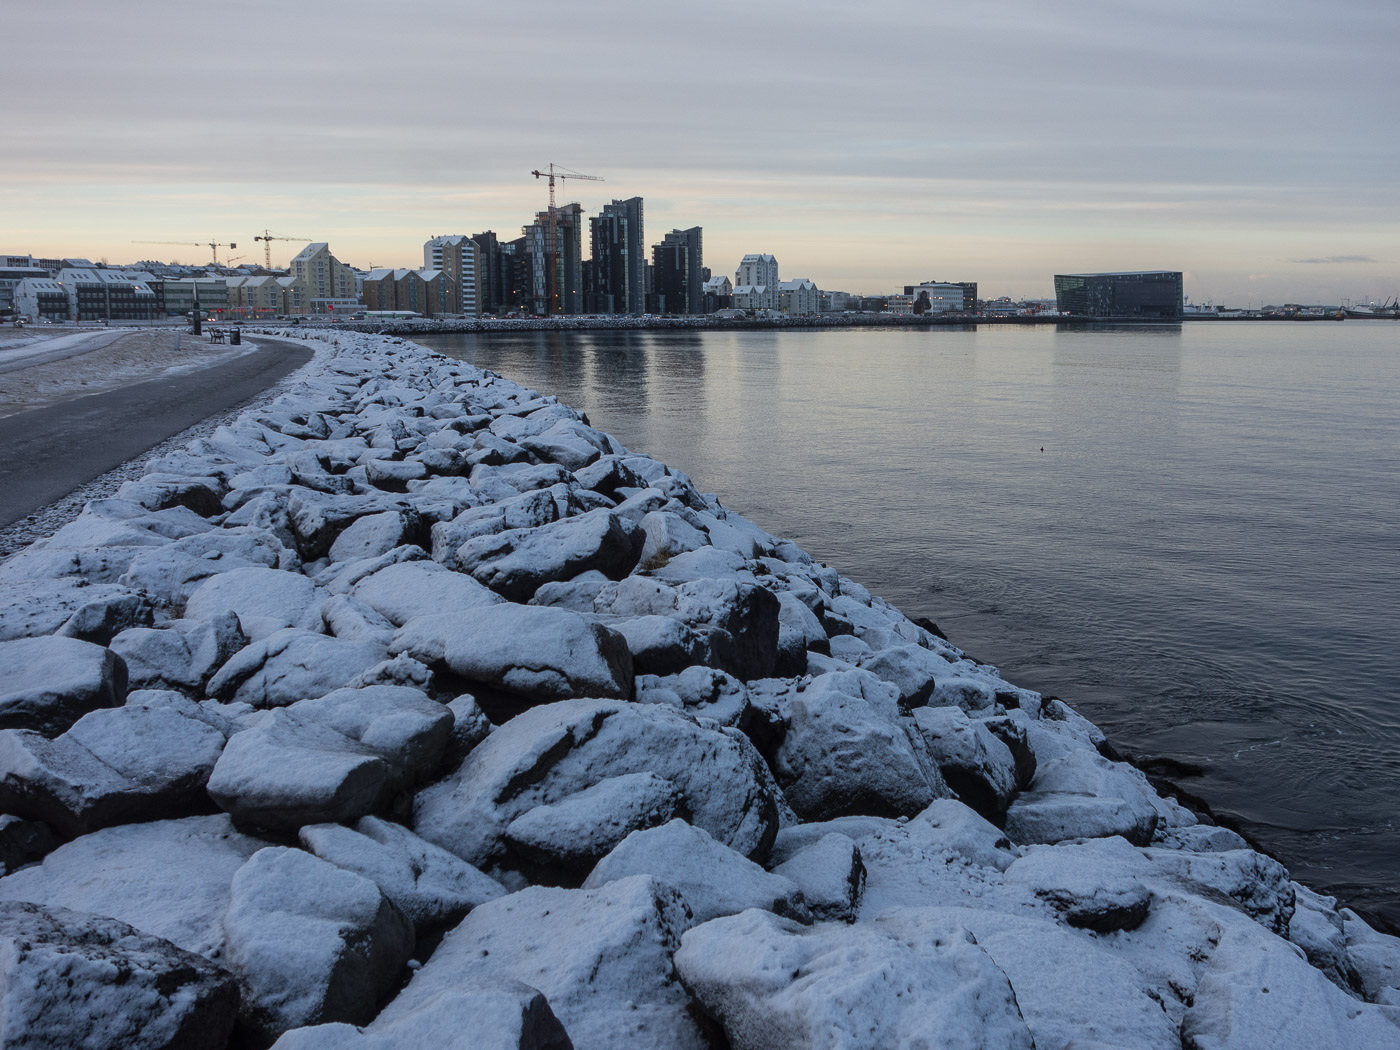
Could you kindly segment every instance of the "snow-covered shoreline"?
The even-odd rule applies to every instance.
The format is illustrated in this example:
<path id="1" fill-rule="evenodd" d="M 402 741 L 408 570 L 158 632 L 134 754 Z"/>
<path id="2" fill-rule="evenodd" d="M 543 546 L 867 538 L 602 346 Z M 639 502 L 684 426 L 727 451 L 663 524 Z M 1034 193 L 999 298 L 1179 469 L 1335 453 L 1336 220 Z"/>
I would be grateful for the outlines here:
<path id="1" fill-rule="evenodd" d="M 697 491 L 686 476 L 628 451 L 556 400 L 392 337 L 326 330 L 304 333 L 318 353 L 281 396 L 148 465 L 152 471 L 0 566 L 0 960 L 0 1043 L 7 1046 L 624 1047 L 1391 1047 L 1400 1043 L 1400 942 L 1290 879 L 1284 867 L 1154 791 L 1137 769 L 1107 758 L 1102 733 L 1064 704 L 1016 687 L 859 586 Z"/>

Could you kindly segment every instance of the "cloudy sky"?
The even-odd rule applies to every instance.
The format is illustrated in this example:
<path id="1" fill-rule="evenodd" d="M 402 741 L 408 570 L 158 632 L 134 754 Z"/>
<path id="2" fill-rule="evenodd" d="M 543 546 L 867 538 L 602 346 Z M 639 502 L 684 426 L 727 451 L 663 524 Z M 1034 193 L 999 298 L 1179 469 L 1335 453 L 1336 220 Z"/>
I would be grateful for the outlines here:
<path id="1" fill-rule="evenodd" d="M 649 242 L 675 227 L 704 226 L 706 265 L 730 274 L 745 251 L 775 253 L 785 277 L 808 276 L 823 287 L 877 293 L 923 279 L 979 280 L 984 295 L 1050 295 L 1053 272 L 1167 267 L 1186 271 L 1189 296 L 1231 303 L 1336 301 L 1400 293 L 1400 4 L 1392 0 L 1057 0 L 896 0 L 859 5 L 825 0 L 480 3 L 476 0 L 200 2 L 73 0 L 9 5 L 0 32 L 7 101 L 0 160 L 0 251 L 111 259 L 207 260 L 208 250 L 132 241 L 238 241 L 237 254 L 260 260 L 262 229 L 322 241 L 352 265 L 419 265 L 426 236 L 493 229 L 511 238 L 547 198 L 529 172 L 551 161 L 607 180 L 569 191 L 591 215 L 612 197 L 644 196 Z M 275 264 L 301 245 L 275 241 Z"/>

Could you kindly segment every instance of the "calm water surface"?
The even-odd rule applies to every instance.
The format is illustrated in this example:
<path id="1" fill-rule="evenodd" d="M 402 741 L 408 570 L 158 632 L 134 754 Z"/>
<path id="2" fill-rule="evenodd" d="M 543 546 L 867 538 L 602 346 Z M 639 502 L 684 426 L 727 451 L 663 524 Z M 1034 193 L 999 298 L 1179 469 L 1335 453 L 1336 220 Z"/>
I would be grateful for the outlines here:
<path id="1" fill-rule="evenodd" d="M 1121 750 L 1198 764 L 1202 773 L 1179 780 L 1287 864 L 1297 878 L 1400 923 L 1400 402 L 1400 323 L 1200 323 L 1114 330 L 990 327 L 974 330 L 526 333 L 424 337 L 419 341 L 569 402 L 628 445 L 689 473 L 697 486 L 896 603 L 907 614 L 933 617 L 953 640 L 1019 684 L 1065 698 L 1102 726 Z"/>

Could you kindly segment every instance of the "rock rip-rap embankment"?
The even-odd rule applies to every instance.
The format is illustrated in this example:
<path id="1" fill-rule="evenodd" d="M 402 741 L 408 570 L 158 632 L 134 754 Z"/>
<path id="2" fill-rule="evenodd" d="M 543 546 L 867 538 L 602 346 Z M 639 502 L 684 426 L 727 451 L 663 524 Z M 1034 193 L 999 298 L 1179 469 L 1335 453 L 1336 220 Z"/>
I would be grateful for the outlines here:
<path id="1" fill-rule="evenodd" d="M 150 472 L 0 566 L 0 1038 L 5 1047 L 543 1048 L 693 1050 L 801 1048 L 1392 1048 L 1400 1044 L 1400 943 L 1290 879 L 1283 866 L 1154 792 L 1138 771 L 1105 757 L 1101 733 L 1062 703 L 1014 686 L 850 580 L 698 492 L 686 476 L 622 447 L 565 404 L 394 338 L 326 333 L 292 392 L 151 465 Z"/>

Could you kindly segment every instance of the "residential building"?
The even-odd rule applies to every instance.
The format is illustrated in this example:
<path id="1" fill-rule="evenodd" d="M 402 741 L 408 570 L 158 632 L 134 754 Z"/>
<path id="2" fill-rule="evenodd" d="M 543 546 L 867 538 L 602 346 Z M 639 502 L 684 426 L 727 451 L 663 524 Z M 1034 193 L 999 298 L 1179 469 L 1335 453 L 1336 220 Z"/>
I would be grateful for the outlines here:
<path id="1" fill-rule="evenodd" d="M 928 292 L 930 304 L 925 312 L 972 311 L 976 308 L 977 292 L 977 282 L 949 282 L 927 281 L 917 285 L 904 286 L 904 294 L 914 296 L 917 300 L 921 292 Z"/>
<path id="2" fill-rule="evenodd" d="M 734 283 L 734 306 L 745 309 L 777 309 L 780 283 L 778 262 L 774 256 L 767 254 L 748 254 L 743 257 L 736 272 Z"/>
<path id="3" fill-rule="evenodd" d="M 13 290 L 13 309 L 16 316 L 32 321 L 45 320 L 64 322 L 70 320 L 68 292 L 60 282 L 51 277 L 28 277 L 16 283 Z"/>
<path id="4" fill-rule="evenodd" d="M 432 237 L 424 246 L 424 269 L 441 271 L 455 286 L 458 301 L 447 305 L 441 312 L 471 317 L 481 316 L 482 310 L 482 249 L 474 239 L 465 235 Z"/>
<path id="5" fill-rule="evenodd" d="M 505 247 L 499 240 L 495 232 L 490 230 L 472 235 L 472 239 L 480 249 L 479 263 L 479 292 L 480 314 L 497 314 L 507 311 L 506 277 L 503 271 L 506 265 Z"/>
<path id="6" fill-rule="evenodd" d="M 362 283 L 362 300 L 365 310 L 375 312 L 396 310 L 394 275 L 396 271 L 392 268 L 377 268 L 368 272 L 364 277 Z"/>
<path id="7" fill-rule="evenodd" d="M 697 315 L 703 312 L 703 246 L 702 228 L 697 226 L 686 230 L 674 230 L 665 235 L 662 242 L 653 246 L 652 253 L 655 312 L 662 314 Z"/>
<path id="8" fill-rule="evenodd" d="M 1183 313 L 1183 274 L 1178 271 L 1145 271 L 1055 275 L 1056 305 L 1061 313 L 1086 316 L 1180 318 Z"/>
<path id="9" fill-rule="evenodd" d="M 707 279 L 702 286 L 703 302 L 703 312 L 709 314 L 730 308 L 732 304 L 733 286 L 729 278 L 721 275 L 717 277 L 713 276 Z"/>
<path id="10" fill-rule="evenodd" d="M 164 315 L 163 292 L 151 274 L 92 268 L 67 268 L 59 271 L 57 279 L 69 296 L 69 318 L 78 321 L 115 320 L 154 320 Z"/>
<path id="11" fill-rule="evenodd" d="M 524 228 L 527 254 L 530 258 L 530 306 L 537 315 L 576 314 L 583 312 L 581 241 L 582 207 L 576 202 L 554 208 L 553 216 L 549 211 L 538 212 L 535 223 Z"/>
<path id="12" fill-rule="evenodd" d="M 804 278 L 779 282 L 779 310 L 791 316 L 813 316 L 819 313 L 821 308 L 820 292 L 814 282 Z"/>
<path id="13" fill-rule="evenodd" d="M 14 290 L 20 281 L 38 277 L 51 277 L 50 272 L 38 265 L 38 261 L 30 256 L 12 256 L 0 255 L 0 317 L 14 311 Z"/>
<path id="14" fill-rule="evenodd" d="M 226 280 L 228 297 L 227 318 L 248 320 L 274 317 L 283 312 L 283 289 L 276 276 L 269 275 L 231 277 Z"/>
<path id="15" fill-rule="evenodd" d="M 379 268 L 371 271 L 363 277 L 363 308 L 368 311 L 392 311 L 411 312 L 424 317 L 437 317 L 457 314 L 461 305 L 460 292 L 454 279 L 444 270 L 425 267 L 420 270 Z"/>
<path id="16" fill-rule="evenodd" d="M 292 259 L 289 269 L 291 298 L 288 312 L 295 314 L 324 313 L 330 308 L 344 309 L 344 304 L 357 304 L 355 275 L 352 268 L 334 257 L 326 242 L 312 242 Z"/>
<path id="17" fill-rule="evenodd" d="M 842 291 L 830 291 L 824 290 L 820 292 L 821 300 L 821 308 L 823 312 L 842 312 L 859 307 L 858 297 Z"/>
<path id="18" fill-rule="evenodd" d="M 642 197 L 635 197 L 625 200 L 614 200 L 590 220 L 590 243 L 592 259 L 592 279 L 587 286 L 588 302 L 585 308 L 592 313 L 639 315 L 646 310 L 646 259 L 643 235 L 644 213 Z"/>

